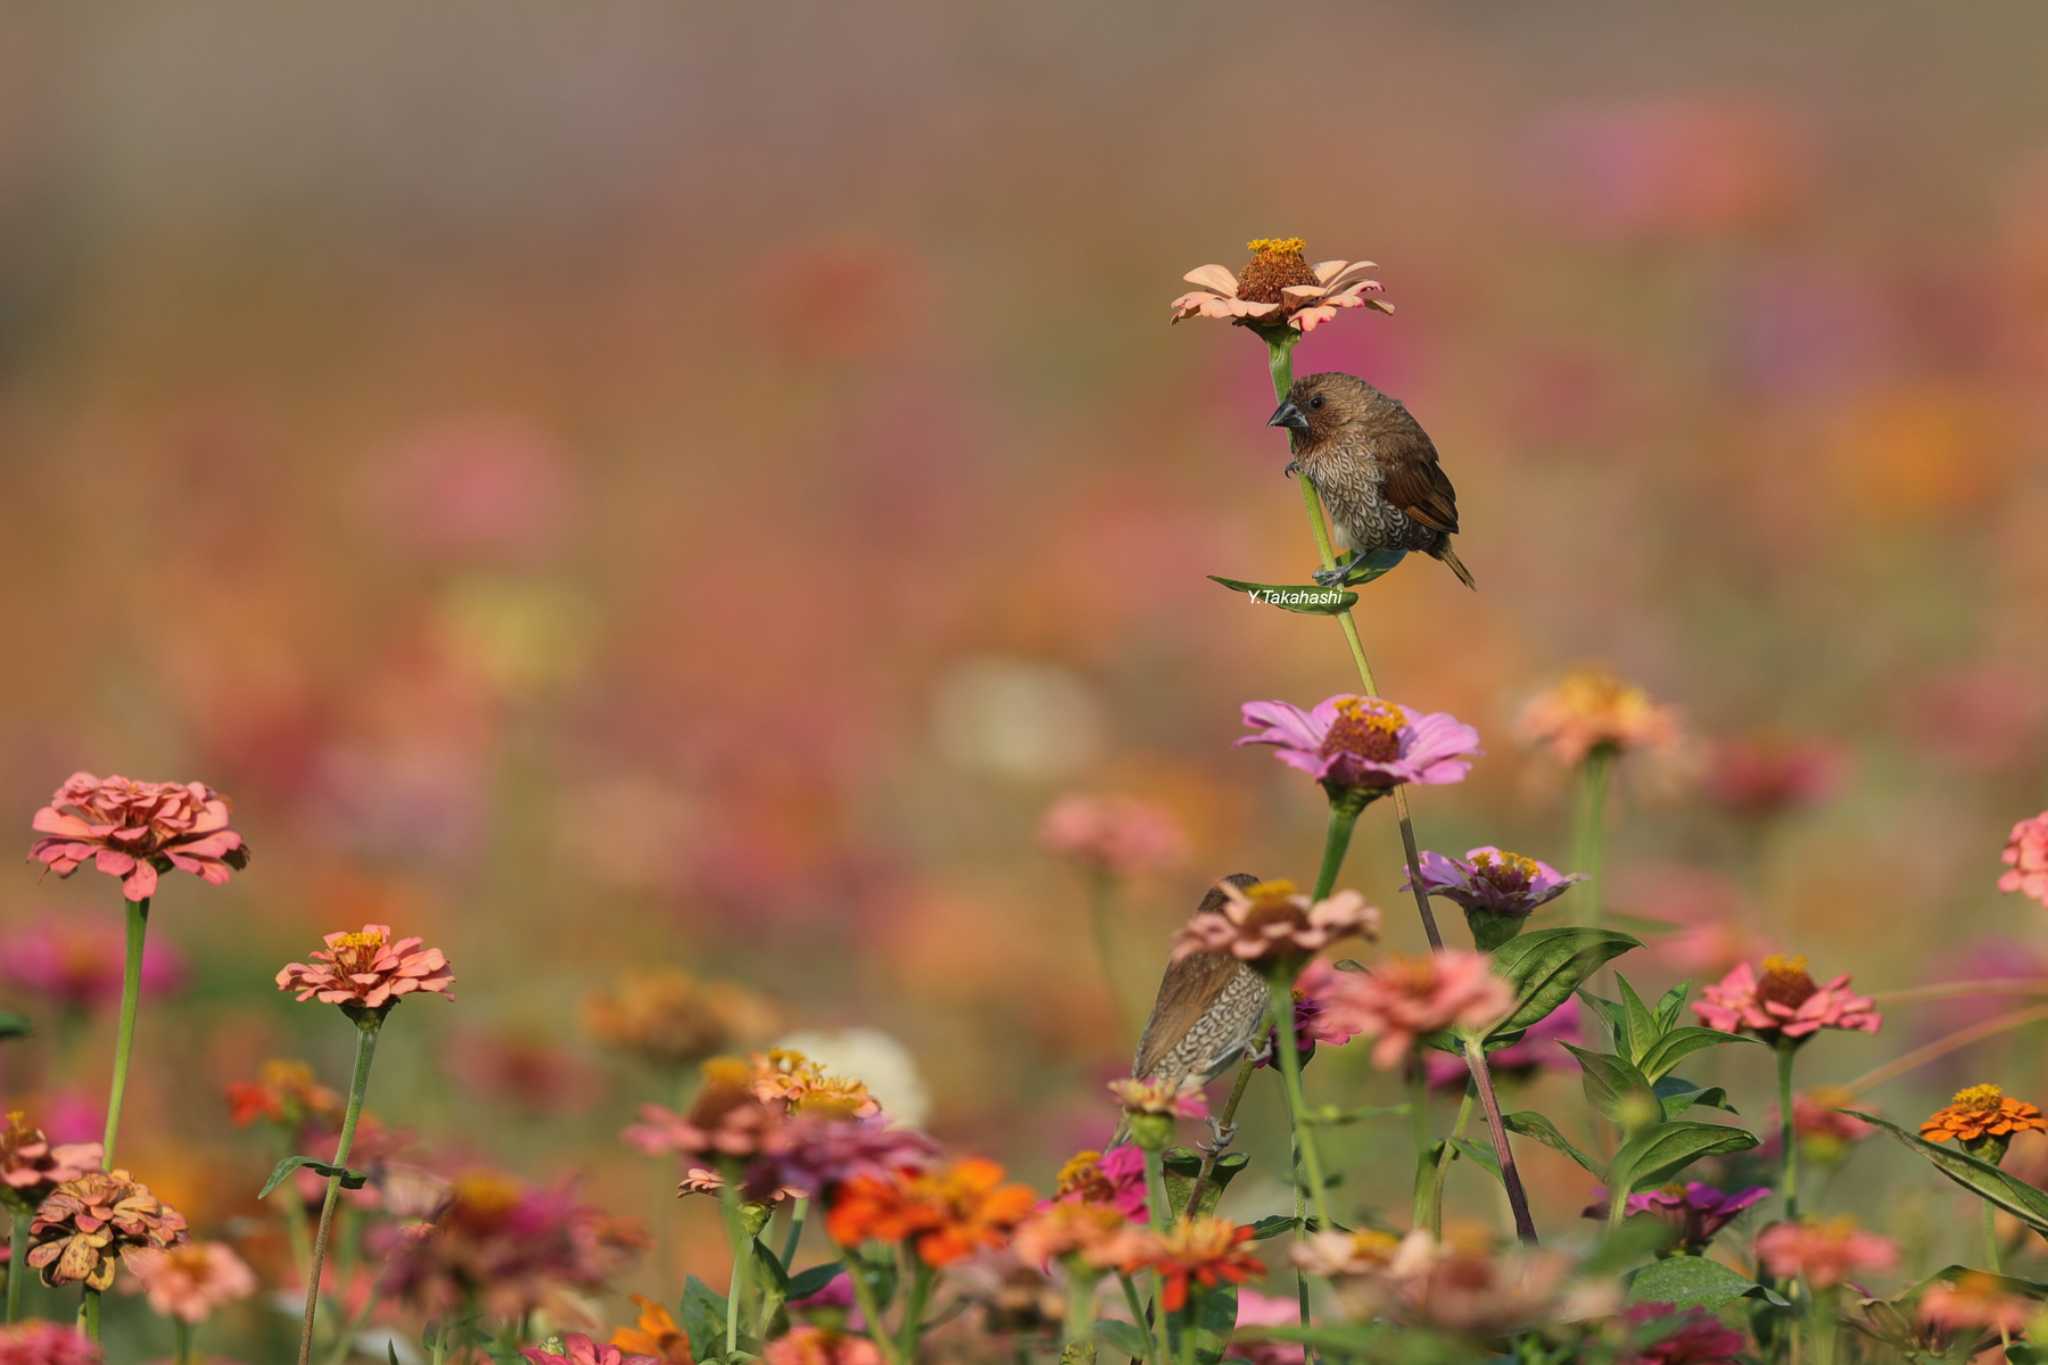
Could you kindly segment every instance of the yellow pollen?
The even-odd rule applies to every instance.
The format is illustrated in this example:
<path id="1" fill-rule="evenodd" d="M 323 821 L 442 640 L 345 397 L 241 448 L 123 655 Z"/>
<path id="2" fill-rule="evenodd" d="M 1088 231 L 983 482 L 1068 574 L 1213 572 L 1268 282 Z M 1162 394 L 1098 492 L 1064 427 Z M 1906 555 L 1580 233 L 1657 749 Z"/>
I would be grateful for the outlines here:
<path id="1" fill-rule="evenodd" d="M 1808 972 L 1808 959 L 1803 955 L 1774 955 L 1765 958 L 1762 964 L 1763 972 L 1766 976 L 1806 976 Z"/>
<path id="2" fill-rule="evenodd" d="M 1247 250 L 1259 254 L 1292 254 L 1304 252 L 1306 245 L 1305 239 L 1298 236 L 1293 237 L 1255 238 L 1247 242 Z"/>
<path id="3" fill-rule="evenodd" d="M 1507 852 L 1489 853 L 1482 852 L 1473 858 L 1474 868 L 1482 873 L 1498 873 L 1491 879 L 1497 882 L 1504 876 L 1516 877 L 1525 882 L 1533 881 L 1539 870 L 1535 860 L 1524 855 Z"/>
<path id="4" fill-rule="evenodd" d="M 1375 1259 L 1387 1259 L 1399 1248 L 1399 1239 L 1386 1232 L 1370 1229 L 1355 1231 L 1352 1240 L 1354 1251 L 1358 1255 Z"/>
<path id="5" fill-rule="evenodd" d="M 352 949 L 368 948 L 382 946 L 386 940 L 382 933 L 365 931 L 345 934 L 338 939 L 335 946 L 339 948 Z"/>
<path id="6" fill-rule="evenodd" d="M 753 1069 L 746 1061 L 733 1057 L 716 1057 L 703 1062 L 701 1070 L 703 1082 L 707 1087 L 734 1088 L 744 1088 L 750 1085 L 753 1075 Z"/>
<path id="7" fill-rule="evenodd" d="M 1998 1110 L 2005 1098 L 2001 1088 L 1994 1084 L 1981 1084 L 1960 1090 L 1954 1095 L 1952 1103 L 1957 1107 L 1981 1111 Z"/>
<path id="8" fill-rule="evenodd" d="M 520 1195 L 520 1185 L 516 1182 L 491 1171 L 468 1172 L 456 1179 L 452 1191 L 455 1201 L 469 1211 L 488 1215 L 503 1212 L 517 1203 Z"/>
<path id="9" fill-rule="evenodd" d="M 1256 882 L 1242 892 L 1255 909 L 1264 910 L 1288 908 L 1287 904 L 1298 895 L 1297 885 L 1287 878 Z"/>

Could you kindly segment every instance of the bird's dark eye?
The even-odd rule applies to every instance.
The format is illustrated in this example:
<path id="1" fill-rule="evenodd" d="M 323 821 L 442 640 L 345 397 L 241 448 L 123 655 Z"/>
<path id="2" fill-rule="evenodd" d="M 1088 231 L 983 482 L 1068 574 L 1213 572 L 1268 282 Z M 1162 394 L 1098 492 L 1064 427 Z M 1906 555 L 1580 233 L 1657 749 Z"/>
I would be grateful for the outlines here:
<path id="1" fill-rule="evenodd" d="M 1310 409 L 1321 409 L 1324 404 L 1324 398 L 1320 394 L 1310 398 L 1309 405 Z"/>

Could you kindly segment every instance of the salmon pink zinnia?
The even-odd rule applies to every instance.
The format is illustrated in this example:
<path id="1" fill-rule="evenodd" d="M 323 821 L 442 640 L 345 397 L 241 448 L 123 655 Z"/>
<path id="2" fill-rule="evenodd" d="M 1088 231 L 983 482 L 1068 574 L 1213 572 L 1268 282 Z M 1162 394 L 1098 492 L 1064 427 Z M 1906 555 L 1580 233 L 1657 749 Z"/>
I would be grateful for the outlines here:
<path id="1" fill-rule="evenodd" d="M 1271 880 L 1241 888 L 1229 881 L 1217 883 L 1225 898 L 1219 909 L 1198 911 L 1177 934 L 1173 950 L 1175 961 L 1197 952 L 1226 951 L 1242 961 L 1299 958 L 1319 951 L 1330 943 L 1350 936 L 1377 939 L 1380 923 L 1380 912 L 1355 891 L 1343 891 L 1321 901 L 1312 901 L 1288 880 Z"/>
<path id="2" fill-rule="evenodd" d="M 1304 254 L 1306 242 L 1301 237 L 1255 238 L 1246 244 L 1253 257 L 1237 275 L 1218 263 L 1202 265 L 1182 277 L 1197 288 L 1174 299 L 1172 321 L 1193 317 L 1218 319 L 1257 329 L 1290 327 L 1304 335 L 1342 310 L 1363 307 L 1391 313 L 1393 306 L 1376 297 L 1382 286 L 1366 274 L 1377 267 L 1370 261 L 1328 260 L 1311 265 Z"/>
<path id="3" fill-rule="evenodd" d="M 32 828 L 44 836 L 31 847 L 29 858 L 65 878 L 90 859 L 97 871 L 120 878 L 127 901 L 145 901 L 155 893 L 160 873 L 176 869 L 220 886 L 248 863 L 248 849 L 240 834 L 229 827 L 229 804 L 206 784 L 140 782 L 116 775 L 103 779 L 81 770 L 67 779 L 33 818 Z"/>
<path id="4" fill-rule="evenodd" d="M 1488 955 L 1470 950 L 1448 949 L 1417 958 L 1390 958 L 1368 973 L 1345 973 L 1326 995 L 1325 1013 L 1361 1034 L 1377 1039 L 1370 1056 L 1375 1067 L 1388 1071 L 1404 1061 L 1418 1038 L 1447 1028 L 1478 1029 L 1501 1019 L 1512 1007 L 1516 997 L 1511 983 L 1493 973 Z"/>
<path id="5" fill-rule="evenodd" d="M 2017 892 L 2048 907 L 2048 810 L 2013 825 L 2002 860 L 2008 869 L 1999 879 L 1998 888 L 2004 892 Z"/>
<path id="6" fill-rule="evenodd" d="M 1402 784 L 1440 785 L 1463 781 L 1480 749 L 1478 731 L 1446 713 L 1420 713 L 1381 698 L 1342 694 L 1327 698 L 1308 711 L 1283 701 L 1253 701 L 1241 705 L 1242 723 L 1258 732 L 1238 739 L 1237 745 L 1271 745 L 1278 760 L 1311 775 L 1333 795 L 1343 792 L 1375 797 Z"/>
<path id="7" fill-rule="evenodd" d="M 156 1313 L 192 1324 L 202 1322 L 221 1306 L 251 1297 L 259 1287 L 252 1269 L 225 1242 L 191 1242 L 166 1249 L 143 1247 L 128 1254 L 127 1265 Z"/>
<path id="8" fill-rule="evenodd" d="M 337 932 L 324 935 L 325 950 L 312 952 L 313 964 L 291 962 L 276 975 L 278 989 L 297 992 L 297 1001 L 317 1000 L 355 1010 L 384 1011 L 408 994 L 426 992 L 453 999 L 447 992 L 454 979 L 445 955 L 438 948 L 422 948 L 418 936 L 393 940 L 389 925 L 367 924 L 358 932 Z"/>
<path id="9" fill-rule="evenodd" d="M 1821 986 L 1808 972 L 1804 956 L 1773 956 L 1763 959 L 1761 974 L 1745 963 L 1739 964 L 1718 983 L 1704 988 L 1703 998 L 1690 1006 L 1706 1026 L 1728 1032 L 1745 1030 L 1768 1039 L 1801 1040 L 1825 1028 L 1878 1033 L 1882 1020 L 1871 1000 L 1848 991 L 1849 976 L 1843 973 Z"/>
<path id="10" fill-rule="evenodd" d="M 1815 1288 L 1833 1287 L 1857 1271 L 1888 1271 L 1897 1261 L 1897 1244 L 1881 1236 L 1860 1230 L 1850 1219 L 1838 1219 L 1825 1222 L 1776 1223 L 1762 1231 L 1755 1239 L 1755 1252 L 1769 1272 L 1783 1277 L 1800 1276 Z"/>

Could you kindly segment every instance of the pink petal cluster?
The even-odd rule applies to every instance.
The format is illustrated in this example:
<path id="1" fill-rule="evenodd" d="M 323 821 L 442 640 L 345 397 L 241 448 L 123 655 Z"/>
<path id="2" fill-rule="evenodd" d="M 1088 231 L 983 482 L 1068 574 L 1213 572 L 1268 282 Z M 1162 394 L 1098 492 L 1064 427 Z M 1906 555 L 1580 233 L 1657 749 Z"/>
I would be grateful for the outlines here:
<path id="1" fill-rule="evenodd" d="M 0 1365 L 101 1365 L 104 1358 L 99 1348 L 72 1327 L 45 1320 L 32 1320 L 0 1328 Z"/>
<path id="2" fill-rule="evenodd" d="M 219 1241 L 190 1242 L 167 1249 L 145 1248 L 131 1252 L 125 1261 L 155 1313 L 197 1325 L 222 1306 L 251 1297 L 259 1287 L 255 1274 L 230 1246 Z"/>
<path id="3" fill-rule="evenodd" d="M 144 783 L 118 776 L 102 779 L 81 770 L 66 780 L 33 818 L 32 829 L 45 836 L 32 846 L 29 857 L 65 878 L 90 859 L 98 871 L 121 879 L 126 900 L 144 901 L 155 893 L 160 871 L 175 869 L 191 873 L 216 886 L 228 881 L 232 871 L 247 866 L 248 850 L 240 834 L 230 828 L 228 803 L 204 783 Z"/>
<path id="4" fill-rule="evenodd" d="M 1161 1079 L 1119 1078 L 1109 1082 L 1107 1087 L 1127 1112 L 1195 1119 L 1207 1118 L 1209 1112 L 1205 1096 L 1197 1083 L 1189 1081 L 1177 1086 Z"/>
<path id="5" fill-rule="evenodd" d="M 1194 952 L 1225 951 L 1243 961 L 1313 953 L 1342 938 L 1353 936 L 1377 939 L 1381 914 L 1356 891 L 1341 891 L 1321 901 L 1312 901 L 1286 880 L 1274 880 L 1240 888 L 1229 880 L 1218 884 L 1226 899 L 1217 910 L 1198 911 L 1177 934 L 1172 954 L 1176 961 Z"/>
<path id="6" fill-rule="evenodd" d="M 643 1355 L 625 1356 L 618 1347 L 597 1343 L 585 1334 L 569 1333 L 560 1339 L 564 1350 L 557 1352 L 541 1347 L 524 1348 L 520 1355 L 532 1365 L 659 1365 L 655 1358 Z"/>
<path id="7" fill-rule="evenodd" d="M 1952 1282 L 1938 1282 L 1925 1289 L 1916 1308 L 1919 1321 L 1945 1331 L 1997 1331 L 2017 1335 L 2041 1311 L 2031 1300 L 2003 1291 L 1997 1278 L 1978 1272 L 1968 1272 Z"/>
<path id="8" fill-rule="evenodd" d="M 1295 1297 L 1269 1295 L 1244 1287 L 1239 1287 L 1236 1321 L 1238 1327 L 1283 1326 L 1298 1326 L 1300 1309 Z M 1242 1360 L 1252 1365 L 1299 1365 L 1304 1359 L 1304 1348 L 1297 1344 L 1273 1342 L 1234 1343 L 1225 1350 L 1224 1361 Z"/>
<path id="9" fill-rule="evenodd" d="M 1622 1358 L 1622 1365 L 1738 1365 L 1747 1344 L 1744 1335 L 1723 1323 L 1713 1312 L 1699 1308 L 1679 1309 L 1669 1303 L 1641 1303 L 1628 1308 L 1622 1319 L 1632 1327 L 1656 1333 L 1655 1340 Z"/>
<path id="10" fill-rule="evenodd" d="M 102 919 L 51 919 L 18 931 L 0 942 L 0 981 L 43 997 L 65 1008 L 89 1010 L 115 1004 L 122 992 L 126 934 L 119 925 Z M 177 950 L 157 937 L 145 943 L 140 982 L 143 996 L 161 995 L 174 989 L 185 979 L 186 964 Z"/>
<path id="11" fill-rule="evenodd" d="M 765 1365 L 883 1365 L 883 1357 L 874 1342 L 864 1337 L 851 1336 L 816 1326 L 804 1325 L 765 1345 L 762 1358 Z"/>
<path id="12" fill-rule="evenodd" d="M 29 1208 L 39 1205 L 59 1184 L 77 1179 L 101 1167 L 102 1151 L 100 1143 L 52 1144 L 42 1129 L 29 1125 L 22 1111 L 8 1112 L 5 1127 L 0 1129 L 0 1200 Z"/>
<path id="13" fill-rule="evenodd" d="M 1125 876 L 1177 866 L 1186 860 L 1189 850 L 1186 834 L 1170 814 L 1149 803 L 1130 797 L 1102 797 L 1076 794 L 1061 797 L 1046 811 L 1038 831 L 1039 843 L 1046 851 L 1108 874 Z"/>
<path id="14" fill-rule="evenodd" d="M 1603 668 L 1585 667 L 1574 671 L 1524 705 L 1516 729 L 1523 743 L 1548 748 L 1561 764 L 1575 766 L 1597 751 L 1618 754 L 1637 749 L 1672 747 L 1679 739 L 1678 715 L 1672 708 L 1655 703 L 1643 689 L 1625 682 Z"/>
<path id="15" fill-rule="evenodd" d="M 1329 260 L 1310 265 L 1303 254 L 1305 243 L 1299 238 L 1260 238 L 1246 244 L 1253 260 L 1237 275 L 1221 264 L 1202 265 L 1182 277 L 1197 288 L 1176 298 L 1171 305 L 1174 323 L 1192 316 L 1224 320 L 1247 326 L 1290 326 L 1305 335 L 1346 308 L 1370 307 L 1391 314 L 1392 306 L 1375 297 L 1383 287 L 1366 273 L 1376 268 L 1372 261 Z"/>
<path id="16" fill-rule="evenodd" d="M 1860 1230 L 1851 1220 L 1839 1219 L 1826 1222 L 1780 1222 L 1765 1229 L 1755 1238 L 1755 1251 L 1762 1264 L 1774 1275 L 1802 1277 L 1815 1288 L 1833 1287 L 1855 1272 L 1891 1270 L 1897 1260 L 1897 1244 L 1879 1235 Z"/>
<path id="17" fill-rule="evenodd" d="M 369 1010 L 383 1009 L 409 994 L 425 992 L 451 998 L 447 991 L 455 979 L 444 954 L 438 948 L 423 948 L 417 936 L 393 940 L 389 925 L 366 924 L 360 932 L 337 932 L 324 935 L 325 949 L 311 953 L 313 963 L 288 963 L 275 977 L 279 990 L 296 991 L 298 1002 L 311 1000 Z"/>
<path id="18" fill-rule="evenodd" d="M 1390 958 L 1368 973 L 1342 973 L 1325 998 L 1326 1013 L 1335 1023 L 1377 1040 L 1370 1055 L 1375 1066 L 1385 1071 L 1400 1065 L 1419 1037 L 1445 1029 L 1478 1029 L 1500 1019 L 1512 1008 L 1516 996 L 1510 983 L 1493 973 L 1488 956 L 1472 950 L 1449 949 L 1417 958 Z"/>
<path id="19" fill-rule="evenodd" d="M 1342 694 L 1327 698 L 1308 711 L 1283 701 L 1253 701 L 1241 705 L 1242 723 L 1258 732 L 1238 739 L 1237 745 L 1273 745 L 1277 760 L 1309 774 L 1330 789 L 1381 793 L 1403 784 L 1441 785 L 1463 781 L 1479 751 L 1479 732 L 1446 713 L 1421 713 L 1381 698 Z"/>
<path id="20" fill-rule="evenodd" d="M 1877 1033 L 1883 1020 L 1869 998 L 1856 995 L 1847 989 L 1850 977 L 1844 973 L 1821 986 L 1807 973 L 1804 957 L 1766 957 L 1759 974 L 1746 963 L 1738 964 L 1720 982 L 1703 988 L 1703 998 L 1690 1006 L 1706 1026 L 1731 1033 L 1745 1029 L 1760 1036 L 1799 1039 L 1825 1028 Z"/>
<path id="21" fill-rule="evenodd" d="M 1708 797 L 1737 815 L 1765 817 L 1816 804 L 1828 798 L 1840 785 L 1845 765 L 1839 747 L 1823 741 L 1761 735 L 1723 740 L 1712 747 L 1702 785 Z"/>
<path id="22" fill-rule="evenodd" d="M 2038 815 L 2018 822 L 2012 828 L 2008 844 L 2001 856 L 2008 870 L 1999 878 L 1998 889 L 2004 892 L 2017 892 L 2048 907 L 2048 810 Z"/>

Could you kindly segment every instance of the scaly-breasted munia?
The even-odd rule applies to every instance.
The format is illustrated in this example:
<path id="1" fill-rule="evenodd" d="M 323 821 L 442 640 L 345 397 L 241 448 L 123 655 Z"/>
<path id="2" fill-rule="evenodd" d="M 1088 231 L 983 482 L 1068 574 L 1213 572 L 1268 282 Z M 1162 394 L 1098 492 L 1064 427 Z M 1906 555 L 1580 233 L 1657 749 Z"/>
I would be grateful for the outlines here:
<path id="1" fill-rule="evenodd" d="M 1260 975 L 1226 950 L 1189 953 L 1169 963 L 1137 1048 L 1131 1074 L 1142 1079 L 1159 1078 L 1177 1086 L 1191 1080 L 1205 1084 L 1261 1043 L 1268 1001 L 1268 987 Z M 1197 913 L 1219 911 L 1227 899 L 1219 886 L 1210 886 Z M 1258 883 L 1257 877 L 1241 873 L 1222 879 L 1240 890 Z"/>
<path id="2" fill-rule="evenodd" d="M 1307 476 L 1328 508 L 1338 545 L 1353 551 L 1354 560 L 1314 574 L 1319 584 L 1334 585 L 1358 566 L 1421 550 L 1445 563 L 1468 587 L 1477 588 L 1472 576 L 1451 547 L 1451 535 L 1459 530 L 1455 488 L 1441 469 L 1433 442 L 1402 403 L 1355 376 L 1335 371 L 1301 376 L 1267 423 L 1288 428 L 1293 457 L 1287 472 Z"/>

